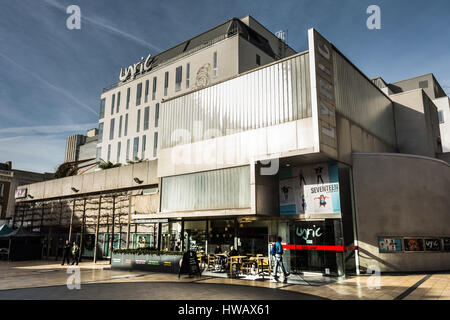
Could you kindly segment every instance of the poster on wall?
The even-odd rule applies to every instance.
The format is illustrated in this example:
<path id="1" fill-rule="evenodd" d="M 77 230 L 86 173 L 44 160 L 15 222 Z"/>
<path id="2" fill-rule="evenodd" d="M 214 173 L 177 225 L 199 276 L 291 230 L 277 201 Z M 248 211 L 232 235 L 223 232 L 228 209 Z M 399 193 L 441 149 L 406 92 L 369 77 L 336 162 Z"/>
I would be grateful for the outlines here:
<path id="1" fill-rule="evenodd" d="M 430 237 L 429 239 L 425 239 L 425 250 L 428 251 L 441 251 L 441 239 L 435 238 L 431 239 Z"/>
<path id="2" fill-rule="evenodd" d="M 83 237 L 83 256 L 89 257 L 93 257 L 94 256 L 95 238 L 95 234 L 84 234 Z"/>
<path id="3" fill-rule="evenodd" d="M 402 239 L 400 238 L 391 237 L 387 238 L 383 237 L 379 237 L 378 242 L 379 240 L 379 252 L 381 253 L 394 252 L 402 252 Z"/>
<path id="4" fill-rule="evenodd" d="M 290 167 L 280 169 L 279 193 L 280 205 L 280 215 L 286 215 L 311 214 L 332 214 L 341 212 L 339 192 L 338 167 L 336 163 L 322 163 L 298 167 Z"/>
<path id="5" fill-rule="evenodd" d="M 27 196 L 27 188 L 20 188 L 22 189 L 17 189 L 15 192 L 15 199 L 17 199 L 26 198 Z"/>
<path id="6" fill-rule="evenodd" d="M 417 238 L 405 238 L 404 241 L 404 245 L 405 251 L 409 252 L 420 251 L 424 251 L 424 246 L 423 239 Z"/>
<path id="7" fill-rule="evenodd" d="M 151 245 L 150 238 L 150 234 L 135 234 L 134 237 L 134 248 L 143 248 L 150 247 Z"/>

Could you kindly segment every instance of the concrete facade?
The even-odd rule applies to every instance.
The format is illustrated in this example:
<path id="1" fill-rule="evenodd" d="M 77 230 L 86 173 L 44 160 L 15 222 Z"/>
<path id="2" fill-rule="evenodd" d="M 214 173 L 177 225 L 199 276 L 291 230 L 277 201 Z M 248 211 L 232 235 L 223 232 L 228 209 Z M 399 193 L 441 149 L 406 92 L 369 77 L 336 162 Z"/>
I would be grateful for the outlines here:
<path id="1" fill-rule="evenodd" d="M 431 158 L 400 154 L 384 154 L 354 153 L 353 158 L 353 174 L 357 228 L 360 264 L 362 268 L 368 268 L 373 265 L 377 265 L 382 272 L 415 271 L 433 271 L 450 269 L 450 252 L 415 252 L 379 253 L 378 237 L 400 237 L 437 238 L 450 237 L 450 200 L 447 189 L 450 184 L 450 164 Z"/>
<path id="2" fill-rule="evenodd" d="M 395 103 L 395 115 L 398 146 L 399 152 L 409 154 L 421 155 L 435 158 L 438 153 L 442 153 L 442 149 L 440 145 L 440 135 L 439 126 L 437 122 L 437 108 L 422 89 L 418 89 L 402 93 L 391 95 L 390 97 Z"/>

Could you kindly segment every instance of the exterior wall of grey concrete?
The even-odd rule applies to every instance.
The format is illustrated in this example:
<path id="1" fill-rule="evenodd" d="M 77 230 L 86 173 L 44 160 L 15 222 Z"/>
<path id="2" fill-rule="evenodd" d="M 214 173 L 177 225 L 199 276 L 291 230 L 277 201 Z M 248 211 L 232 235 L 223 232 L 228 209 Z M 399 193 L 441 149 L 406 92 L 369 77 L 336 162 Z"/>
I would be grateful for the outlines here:
<path id="1" fill-rule="evenodd" d="M 389 96 L 395 103 L 395 113 L 397 144 L 400 153 L 412 154 L 431 157 L 436 157 L 436 154 L 442 152 L 442 150 L 437 143 L 440 134 L 436 107 L 422 89 L 419 89 Z"/>
<path id="2" fill-rule="evenodd" d="M 157 161 L 145 161 L 143 162 L 105 170 L 101 170 L 81 175 L 72 176 L 64 178 L 24 185 L 23 188 L 28 188 L 28 194 L 32 195 L 34 201 L 44 199 L 49 199 L 70 196 L 74 196 L 75 192 L 70 189 L 73 187 L 79 190 L 76 194 L 78 195 L 104 191 L 116 190 L 148 185 L 155 185 L 159 184 L 159 180 L 156 175 Z M 143 182 L 139 184 L 133 180 L 137 178 Z"/>
<path id="3" fill-rule="evenodd" d="M 450 165 L 442 161 L 425 157 L 397 154 L 380 154 L 354 153 L 353 158 L 353 172 L 355 207 L 359 250 L 360 266 L 365 269 L 372 265 L 378 265 L 381 271 L 386 272 L 409 271 L 433 271 L 450 269 L 450 252 L 429 252 L 379 253 L 378 244 L 378 237 L 388 236 L 407 237 L 450 237 L 450 199 L 448 195 L 448 187 L 450 183 Z"/>
<path id="4" fill-rule="evenodd" d="M 50 174 L 43 174 L 32 172 L 17 170 L 10 171 L 10 178 L 9 195 L 7 195 L 9 198 L 7 202 L 8 204 L 6 210 L 5 218 L 9 218 L 13 216 L 15 208 L 15 190 L 19 187 L 28 184 L 32 184 L 50 179 Z"/>
<path id="5" fill-rule="evenodd" d="M 446 96 L 444 91 L 439 84 L 432 73 L 413 78 L 404 80 L 398 82 L 392 83 L 388 85 L 395 95 L 396 94 L 403 92 L 419 89 L 423 89 L 426 93 L 431 99 L 435 99 L 440 98 Z"/>

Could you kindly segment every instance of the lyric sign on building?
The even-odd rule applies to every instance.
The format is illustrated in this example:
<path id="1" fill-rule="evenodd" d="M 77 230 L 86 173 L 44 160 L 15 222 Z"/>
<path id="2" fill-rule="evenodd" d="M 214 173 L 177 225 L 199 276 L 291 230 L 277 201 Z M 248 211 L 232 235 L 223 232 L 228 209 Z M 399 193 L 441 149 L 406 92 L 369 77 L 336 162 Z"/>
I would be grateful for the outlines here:
<path id="1" fill-rule="evenodd" d="M 309 50 L 310 54 L 311 86 L 312 93 L 311 97 L 312 103 L 312 109 L 315 132 L 319 132 L 315 142 L 320 149 L 320 151 L 324 152 L 333 157 L 337 157 L 336 122 L 335 110 L 336 110 L 334 77 L 333 46 L 325 38 L 318 33 L 315 29 L 311 28 L 308 32 Z"/>

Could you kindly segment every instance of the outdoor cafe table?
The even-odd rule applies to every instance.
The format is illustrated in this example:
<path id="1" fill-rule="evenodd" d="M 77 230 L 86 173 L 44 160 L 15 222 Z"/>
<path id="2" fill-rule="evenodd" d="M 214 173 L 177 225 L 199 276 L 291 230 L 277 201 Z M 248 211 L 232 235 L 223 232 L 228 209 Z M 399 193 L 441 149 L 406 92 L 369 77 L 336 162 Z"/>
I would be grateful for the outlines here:
<path id="1" fill-rule="evenodd" d="M 231 256 L 230 259 L 230 275 L 232 275 L 232 268 L 233 264 L 237 264 L 242 262 L 242 258 L 243 259 L 249 258 L 246 256 Z M 235 259 L 236 259 L 236 261 L 232 261 Z"/>
<path id="2" fill-rule="evenodd" d="M 265 259 L 268 259 L 268 257 L 253 257 L 253 259 L 257 261 L 257 265 L 258 275 L 262 275 L 263 279 L 264 277 L 264 271 L 263 264 Z M 269 272 L 270 275 L 270 264 L 268 260 Z"/>

